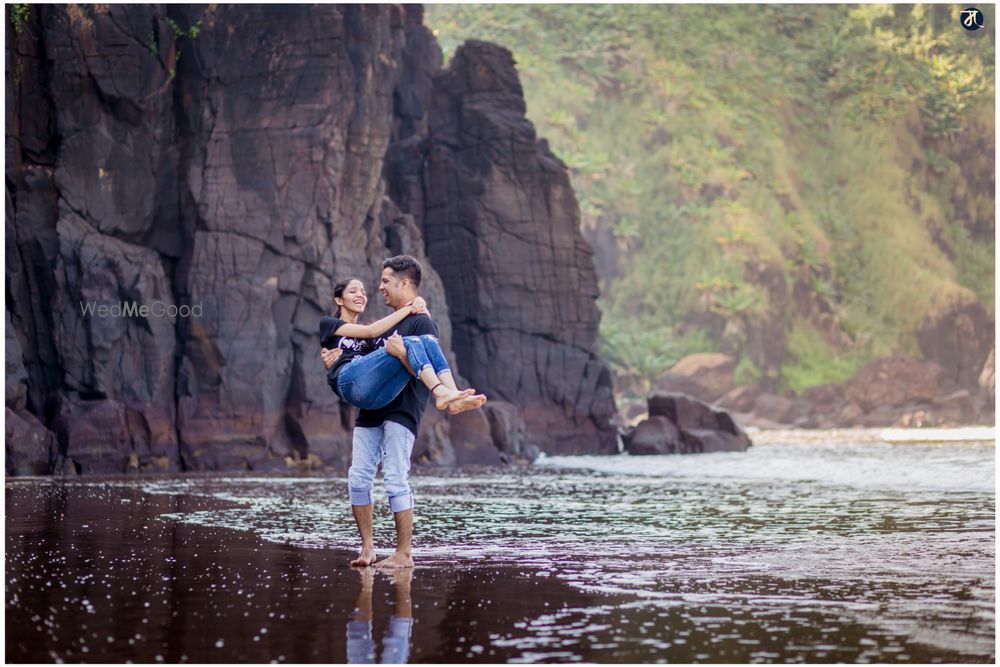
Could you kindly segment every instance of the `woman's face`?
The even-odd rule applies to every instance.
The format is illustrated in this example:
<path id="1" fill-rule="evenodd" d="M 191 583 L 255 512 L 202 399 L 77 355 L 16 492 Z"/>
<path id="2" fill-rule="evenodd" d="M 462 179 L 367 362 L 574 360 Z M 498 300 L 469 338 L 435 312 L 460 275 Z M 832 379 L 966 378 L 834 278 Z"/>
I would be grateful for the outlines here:
<path id="1" fill-rule="evenodd" d="M 336 299 L 337 305 L 346 310 L 359 314 L 363 313 L 368 299 L 364 285 L 358 280 L 352 280 L 347 286 L 344 291 L 342 297 Z"/>

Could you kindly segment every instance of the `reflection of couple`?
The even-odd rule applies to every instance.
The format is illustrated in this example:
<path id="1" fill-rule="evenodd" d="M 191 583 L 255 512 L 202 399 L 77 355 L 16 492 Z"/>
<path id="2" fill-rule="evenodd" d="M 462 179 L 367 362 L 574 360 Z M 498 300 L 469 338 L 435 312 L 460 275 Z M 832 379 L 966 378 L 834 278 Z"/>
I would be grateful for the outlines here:
<path id="1" fill-rule="evenodd" d="M 436 407 L 454 414 L 483 406 L 487 398 L 471 389 L 458 391 L 437 339 L 437 327 L 426 312 L 424 300 L 416 295 L 421 281 L 421 267 L 413 257 L 402 255 L 384 260 L 379 291 L 395 313 L 367 326 L 356 323 L 368 302 L 363 282 L 352 278 L 336 284 L 333 297 L 338 309 L 335 317 L 324 317 L 320 323 L 321 353 L 330 386 L 343 401 L 360 408 L 353 433 L 352 463 L 348 476 L 350 500 L 362 543 L 361 555 L 350 564 L 360 566 L 413 567 L 411 544 L 413 499 L 408 480 L 412 448 L 428 396 L 434 394 Z M 382 465 L 385 486 L 397 533 L 396 554 L 375 564 L 372 523 L 374 478 L 378 464 Z"/>
<path id="2" fill-rule="evenodd" d="M 386 664 L 402 664 L 408 661 L 413 620 L 410 589 L 412 576 L 412 569 L 392 571 L 392 581 L 395 590 L 394 611 L 382 643 L 382 658 L 380 662 Z M 359 570 L 361 574 L 361 587 L 352 616 L 347 625 L 347 663 L 375 663 L 375 644 L 372 631 L 372 595 L 374 575 L 370 567 Z"/>

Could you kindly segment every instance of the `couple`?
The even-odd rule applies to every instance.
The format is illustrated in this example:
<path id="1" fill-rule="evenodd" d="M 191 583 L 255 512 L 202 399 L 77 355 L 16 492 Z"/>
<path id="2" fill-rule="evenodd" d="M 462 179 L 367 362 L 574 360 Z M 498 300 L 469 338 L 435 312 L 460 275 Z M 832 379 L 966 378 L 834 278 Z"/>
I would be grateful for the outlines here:
<path id="1" fill-rule="evenodd" d="M 336 284 L 333 298 L 338 309 L 335 316 L 322 318 L 320 325 L 321 354 L 330 386 L 343 401 L 360 408 L 353 433 L 352 461 L 348 476 L 350 500 L 362 543 L 361 554 L 350 565 L 365 566 L 375 564 L 372 527 L 374 476 L 380 462 L 397 533 L 396 553 L 378 563 L 377 567 L 413 567 L 411 541 L 413 500 L 408 480 L 411 453 L 427 398 L 433 394 L 437 409 L 456 413 L 481 407 L 487 398 L 471 389 L 458 391 L 437 339 L 437 327 L 427 314 L 425 301 L 417 295 L 422 272 L 419 262 L 411 256 L 401 255 L 384 260 L 379 291 L 395 313 L 366 326 L 356 323 L 368 302 L 363 282 L 355 277 Z"/>

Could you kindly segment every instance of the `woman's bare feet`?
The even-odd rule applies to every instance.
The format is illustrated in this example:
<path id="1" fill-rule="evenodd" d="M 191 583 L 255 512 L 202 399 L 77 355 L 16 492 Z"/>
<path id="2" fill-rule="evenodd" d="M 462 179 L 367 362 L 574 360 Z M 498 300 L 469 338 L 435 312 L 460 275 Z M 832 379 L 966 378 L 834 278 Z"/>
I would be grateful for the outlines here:
<path id="1" fill-rule="evenodd" d="M 457 414 L 469 410 L 481 408 L 487 399 L 485 395 L 480 394 L 467 396 L 454 401 L 448 404 L 447 409 L 450 414 Z"/>
<path id="2" fill-rule="evenodd" d="M 400 568 L 414 568 L 414 562 L 412 557 L 398 551 L 390 557 L 377 562 L 374 567 L 378 569 L 381 568 L 387 569 Z"/>
<path id="3" fill-rule="evenodd" d="M 462 391 L 453 390 L 442 383 L 437 385 L 432 393 L 434 394 L 436 408 L 443 412 L 453 402 L 468 396 L 474 395 L 475 390 L 470 388 Z"/>
<path id="4" fill-rule="evenodd" d="M 376 560 L 376 556 L 373 549 L 363 549 L 360 554 L 359 557 L 351 561 L 351 566 L 360 567 L 366 567 L 372 565 Z"/>

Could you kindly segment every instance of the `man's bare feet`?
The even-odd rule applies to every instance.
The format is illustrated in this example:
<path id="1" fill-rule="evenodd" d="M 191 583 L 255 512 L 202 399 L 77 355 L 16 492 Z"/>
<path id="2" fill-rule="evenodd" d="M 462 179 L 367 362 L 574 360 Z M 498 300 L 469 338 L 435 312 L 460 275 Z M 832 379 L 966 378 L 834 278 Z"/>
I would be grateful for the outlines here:
<path id="1" fill-rule="evenodd" d="M 372 565 L 376 560 L 376 555 L 374 550 L 363 549 L 358 558 L 351 561 L 351 566 L 358 567 L 366 567 Z"/>
<path id="2" fill-rule="evenodd" d="M 478 394 L 458 399 L 448 404 L 447 408 L 450 414 L 457 414 L 469 410 L 481 408 L 488 398 L 482 394 Z"/>
<path id="3" fill-rule="evenodd" d="M 409 588 L 413 578 L 413 568 L 398 568 L 381 573 L 390 579 L 393 585 Z"/>
<path id="4" fill-rule="evenodd" d="M 359 572 L 362 586 L 362 592 L 366 592 L 370 593 L 372 590 L 375 576 L 373 568 L 364 567 L 366 568 L 359 568 L 355 571 Z"/>
<path id="5" fill-rule="evenodd" d="M 475 393 L 475 389 L 457 390 L 453 390 L 443 384 L 440 384 L 435 387 L 434 393 L 436 409 L 443 411 L 453 402 L 472 395 Z"/>
<path id="6" fill-rule="evenodd" d="M 397 552 L 390 557 L 377 562 L 374 567 L 378 569 L 411 568 L 414 568 L 414 562 L 411 556 L 410 556 Z"/>

